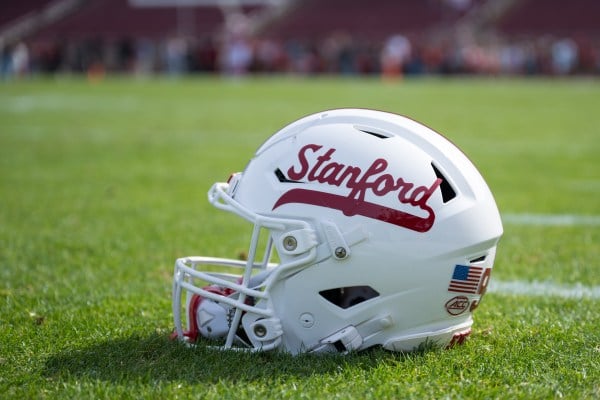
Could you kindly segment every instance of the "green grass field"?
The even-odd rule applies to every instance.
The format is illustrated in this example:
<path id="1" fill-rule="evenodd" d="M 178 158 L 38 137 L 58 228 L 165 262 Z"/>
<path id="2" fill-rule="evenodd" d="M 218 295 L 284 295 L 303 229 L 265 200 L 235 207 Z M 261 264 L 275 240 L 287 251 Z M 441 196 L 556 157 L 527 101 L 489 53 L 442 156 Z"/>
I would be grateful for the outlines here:
<path id="1" fill-rule="evenodd" d="M 387 85 L 377 80 L 264 78 L 236 81 L 202 78 L 180 81 L 115 79 L 94 83 L 73 79 L 10 82 L 0 85 L 0 398 L 207 398 L 211 399 L 274 398 L 470 398 L 600 398 L 600 87 L 598 80 L 413 80 Z M 488 181 L 505 219 L 505 234 L 499 247 L 490 291 L 476 312 L 473 334 L 464 347 L 405 355 L 376 350 L 345 356 L 223 353 L 203 347 L 190 349 L 167 339 L 172 328 L 171 285 L 173 262 L 177 257 L 192 255 L 235 256 L 246 249 L 251 231 L 246 223 L 209 207 L 205 194 L 211 184 L 244 167 L 255 149 L 277 129 L 309 113 L 337 107 L 375 108 L 410 116 L 445 134 L 468 154 Z"/>

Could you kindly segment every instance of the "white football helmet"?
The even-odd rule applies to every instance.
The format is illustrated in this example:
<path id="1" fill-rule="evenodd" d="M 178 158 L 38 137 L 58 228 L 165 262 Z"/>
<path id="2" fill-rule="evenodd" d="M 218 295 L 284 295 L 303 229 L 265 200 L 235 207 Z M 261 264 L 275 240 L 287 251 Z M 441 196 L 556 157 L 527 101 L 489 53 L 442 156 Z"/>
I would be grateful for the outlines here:
<path id="1" fill-rule="evenodd" d="M 174 336 L 192 343 L 202 337 L 219 340 L 223 348 L 285 351 L 290 353 L 335 351 L 340 352 L 356 351 L 379 345 L 394 351 L 409 351 L 429 345 L 450 346 L 464 341 L 471 331 L 472 315 L 488 284 L 498 241 L 503 231 L 500 216 L 492 194 L 476 168 L 460 150 L 439 134 L 409 118 L 378 111 L 358 109 L 344 109 L 321 112 L 298 120 L 273 135 L 258 150 L 243 172 L 232 175 L 227 183 L 215 183 L 208 192 L 208 200 L 216 207 L 236 214 L 254 225 L 246 261 L 207 257 L 189 257 L 176 260 L 173 290 Z"/>

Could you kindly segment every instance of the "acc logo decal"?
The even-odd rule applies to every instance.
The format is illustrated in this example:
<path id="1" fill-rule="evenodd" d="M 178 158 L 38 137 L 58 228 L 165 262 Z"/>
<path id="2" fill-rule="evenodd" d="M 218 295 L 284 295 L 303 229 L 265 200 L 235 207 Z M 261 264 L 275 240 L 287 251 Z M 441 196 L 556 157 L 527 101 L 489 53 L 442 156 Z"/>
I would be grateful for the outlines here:
<path id="1" fill-rule="evenodd" d="M 459 315 L 466 311 L 469 307 L 469 299 L 465 296 L 456 296 L 445 303 L 445 307 L 448 313 L 455 316 Z"/>
<path id="2" fill-rule="evenodd" d="M 323 146 L 315 144 L 308 144 L 301 148 L 298 154 L 298 165 L 291 166 L 287 171 L 287 177 L 282 181 L 301 183 L 302 179 L 338 187 L 344 186 L 350 190 L 347 196 L 343 196 L 325 192 L 298 188 L 287 191 L 274 203 L 273 210 L 285 204 L 294 203 L 303 203 L 340 210 L 347 216 L 359 215 L 375 219 L 419 232 L 427 232 L 433 225 L 435 218 L 434 210 L 426 203 L 441 183 L 442 179 L 437 178 L 428 186 L 419 186 L 400 177 L 395 177 L 386 172 L 389 163 L 383 158 L 376 159 L 364 172 L 360 167 L 342 164 L 334 161 L 330 161 L 337 149 L 331 148 L 326 151 L 321 151 Z M 409 213 L 366 201 L 365 197 L 368 191 L 378 197 L 384 196 L 392 192 L 397 192 L 397 198 L 400 203 L 417 207 L 426 212 L 427 217 L 420 217 Z M 315 160 L 309 161 L 308 156 L 309 152 L 314 154 L 321 153 Z"/>

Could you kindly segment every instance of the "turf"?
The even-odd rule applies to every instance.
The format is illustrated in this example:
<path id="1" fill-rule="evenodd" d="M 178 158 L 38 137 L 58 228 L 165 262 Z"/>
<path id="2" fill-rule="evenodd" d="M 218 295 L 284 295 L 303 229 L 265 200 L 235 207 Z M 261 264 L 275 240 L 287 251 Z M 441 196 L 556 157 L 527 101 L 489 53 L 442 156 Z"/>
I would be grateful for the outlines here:
<path id="1" fill-rule="evenodd" d="M 221 353 L 202 346 L 192 350 L 166 339 L 172 328 L 170 301 L 172 266 L 175 258 L 188 255 L 234 256 L 246 249 L 250 233 L 247 224 L 208 206 L 205 193 L 213 182 L 227 179 L 230 172 L 242 169 L 254 150 L 270 135 L 289 122 L 313 112 L 336 107 L 359 107 L 381 109 L 407 115 L 441 132 L 464 150 L 479 168 L 495 194 L 501 213 L 600 215 L 600 117 L 600 88 L 596 80 L 415 79 L 389 85 L 376 79 L 307 79 L 278 77 L 232 80 L 208 78 L 86 81 L 82 79 L 37 80 L 3 83 L 0 93 L 0 398 L 378 398 L 600 398 L 600 306 L 598 298 L 569 298 L 488 293 L 475 314 L 474 333 L 466 345 L 447 351 L 433 349 L 414 354 L 393 354 L 378 349 L 344 357 L 302 355 Z M 498 252 L 493 280 L 600 286 L 600 230 L 597 225 L 547 226 L 507 224 Z"/>

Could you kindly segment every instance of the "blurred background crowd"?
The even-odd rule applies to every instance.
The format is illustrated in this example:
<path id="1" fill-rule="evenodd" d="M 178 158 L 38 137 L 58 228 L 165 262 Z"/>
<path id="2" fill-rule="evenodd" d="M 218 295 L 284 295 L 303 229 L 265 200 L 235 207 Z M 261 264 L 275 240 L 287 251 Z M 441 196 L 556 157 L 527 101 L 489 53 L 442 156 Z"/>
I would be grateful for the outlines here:
<path id="1" fill-rule="evenodd" d="M 439 74 L 529 75 L 600 75 L 600 1 L 595 0 L 193 0 L 16 0 L 0 2 L 0 73 L 5 80 L 37 74 L 86 74 L 91 77 L 100 77 L 106 74 L 126 74 L 137 75 L 168 74 L 174 76 L 195 73 L 234 75 L 274 73 L 368 75 L 378 74 L 392 78 L 406 75 Z"/>

